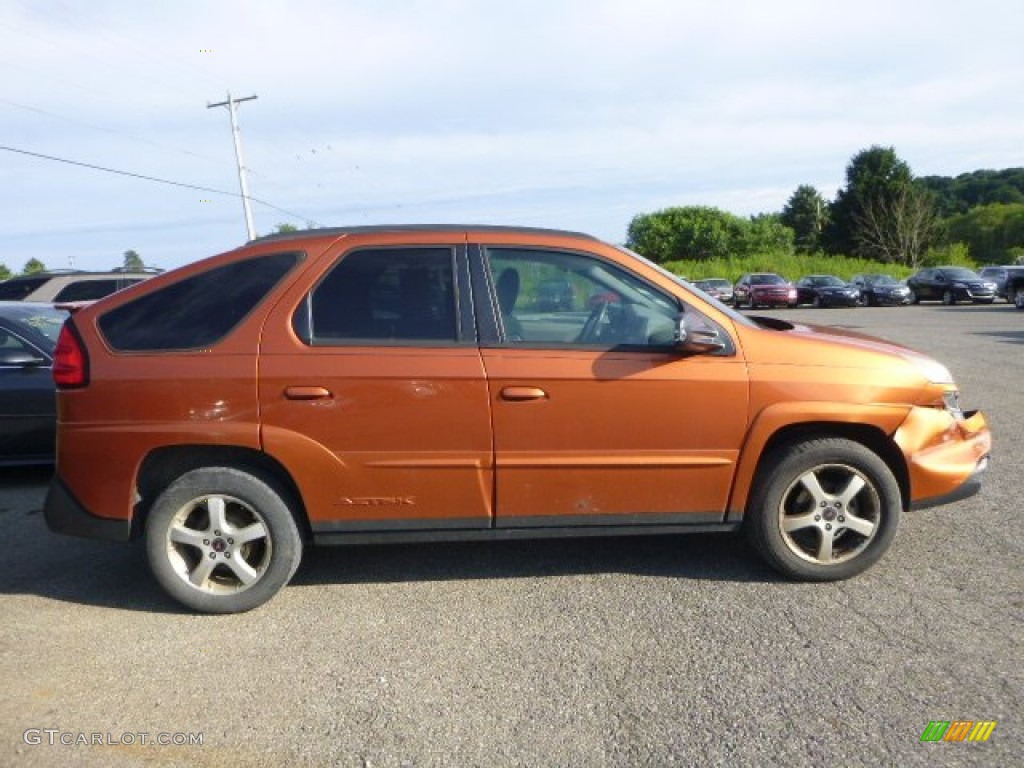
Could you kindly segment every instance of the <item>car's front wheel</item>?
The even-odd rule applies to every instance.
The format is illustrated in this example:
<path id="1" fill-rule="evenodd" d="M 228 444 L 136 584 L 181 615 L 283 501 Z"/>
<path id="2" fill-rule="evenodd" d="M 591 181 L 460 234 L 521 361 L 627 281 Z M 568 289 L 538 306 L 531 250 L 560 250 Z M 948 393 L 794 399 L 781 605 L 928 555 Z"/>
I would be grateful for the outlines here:
<path id="1" fill-rule="evenodd" d="M 1019 309 L 1024 310 L 1024 286 L 1019 286 L 1021 287 L 1017 287 L 1014 293 L 1013 302 L 1016 308 Z"/>
<path id="2" fill-rule="evenodd" d="M 157 498 L 146 520 L 146 545 L 150 567 L 161 586 L 174 598 L 193 610 L 209 613 L 234 613 L 250 610 L 268 601 L 290 580 L 301 560 L 302 540 L 284 492 L 271 481 L 248 472 L 226 467 L 208 467 L 187 472 L 165 489 Z"/>
<path id="3" fill-rule="evenodd" d="M 953 305 L 955 302 L 955 298 L 953 292 L 948 289 L 943 292 L 942 297 L 942 303 L 945 305 Z"/>
<path id="4" fill-rule="evenodd" d="M 829 581 L 847 578 L 866 570 L 885 553 L 895 536 L 901 509 L 900 489 L 892 472 L 880 457 L 862 444 L 840 438 L 822 438 L 794 444 L 777 451 L 766 459 L 753 489 L 745 523 L 749 539 L 770 565 L 787 576 L 810 581 Z"/>

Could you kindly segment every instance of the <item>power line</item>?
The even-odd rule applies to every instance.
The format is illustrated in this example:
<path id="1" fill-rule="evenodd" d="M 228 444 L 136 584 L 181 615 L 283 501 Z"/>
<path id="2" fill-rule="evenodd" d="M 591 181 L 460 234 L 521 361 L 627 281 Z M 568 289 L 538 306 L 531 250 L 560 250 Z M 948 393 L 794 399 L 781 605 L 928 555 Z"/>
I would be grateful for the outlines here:
<path id="1" fill-rule="evenodd" d="M 150 176 L 59 157 L 12 147 L 0 144 L 0 150 L 86 168 L 168 185 L 239 198 L 244 197 L 238 193 Z M 299 220 L 310 223 L 308 218 L 256 198 L 248 197 L 244 198 L 280 212 Z"/>
<path id="2" fill-rule="evenodd" d="M 35 113 L 72 124 L 86 127 L 98 131 L 118 136 L 149 145 L 207 160 L 214 159 L 195 152 L 174 147 L 142 137 L 109 128 L 103 127 L 28 105 L 0 98 L 0 103 L 30 112 Z"/>

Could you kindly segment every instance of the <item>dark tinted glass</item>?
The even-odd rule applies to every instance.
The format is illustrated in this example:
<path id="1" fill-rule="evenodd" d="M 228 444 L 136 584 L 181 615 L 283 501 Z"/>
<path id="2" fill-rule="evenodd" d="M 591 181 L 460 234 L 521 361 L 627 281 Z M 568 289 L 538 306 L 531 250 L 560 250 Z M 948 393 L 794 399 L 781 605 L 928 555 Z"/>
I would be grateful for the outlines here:
<path id="1" fill-rule="evenodd" d="M 402 248 L 357 251 L 344 256 L 298 310 L 293 321 L 296 332 L 306 343 L 331 345 L 363 341 L 384 341 L 392 343 L 434 341 L 453 342 L 457 340 L 452 250 L 448 248 Z"/>
<path id="2" fill-rule="evenodd" d="M 102 298 L 118 290 L 118 281 L 114 279 L 101 279 L 99 280 L 86 280 L 74 282 L 69 284 L 55 295 L 53 302 L 88 301 Z"/>
<path id="3" fill-rule="evenodd" d="M 28 278 L 11 280 L 0 282 L 0 300 L 20 300 L 24 298 L 48 281 L 50 277 L 40 277 L 38 278 Z"/>
<path id="4" fill-rule="evenodd" d="M 139 351 L 205 348 L 225 338 L 261 301 L 302 256 L 297 253 L 280 253 L 227 264 L 190 277 L 129 302 L 103 315 L 99 321 L 99 327 L 110 345 L 119 351 Z"/>

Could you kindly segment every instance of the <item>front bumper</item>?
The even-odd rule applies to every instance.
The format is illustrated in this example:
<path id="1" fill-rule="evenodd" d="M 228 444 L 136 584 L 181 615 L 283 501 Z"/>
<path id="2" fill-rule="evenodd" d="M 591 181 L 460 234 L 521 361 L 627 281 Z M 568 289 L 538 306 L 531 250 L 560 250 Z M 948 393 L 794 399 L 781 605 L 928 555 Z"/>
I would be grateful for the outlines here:
<path id="1" fill-rule="evenodd" d="M 947 410 L 915 406 L 895 434 L 895 440 L 906 458 L 910 483 L 910 509 L 924 508 L 951 502 L 974 495 L 980 489 L 982 477 L 987 469 L 991 450 L 991 434 L 984 415 L 977 411 L 964 413 L 962 418 L 957 418 Z"/>

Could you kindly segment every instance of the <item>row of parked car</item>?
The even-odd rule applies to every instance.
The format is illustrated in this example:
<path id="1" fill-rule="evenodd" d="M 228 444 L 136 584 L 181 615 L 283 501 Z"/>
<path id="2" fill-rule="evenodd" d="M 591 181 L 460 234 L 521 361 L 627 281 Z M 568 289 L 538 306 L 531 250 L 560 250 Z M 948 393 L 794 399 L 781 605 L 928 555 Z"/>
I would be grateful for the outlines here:
<path id="1" fill-rule="evenodd" d="M 793 283 L 775 273 L 745 273 L 734 283 L 724 278 L 710 278 L 696 281 L 695 285 L 720 301 L 739 307 L 794 307 L 808 304 L 816 307 L 857 306 L 901 306 L 927 301 L 939 301 L 947 305 L 963 302 L 991 304 L 998 298 L 1014 303 L 1018 309 L 1024 309 L 1024 266 L 995 266 L 982 268 L 980 274 L 963 267 L 945 266 L 922 269 L 902 282 L 887 274 L 857 274 L 848 282 L 834 275 L 808 275 Z"/>

